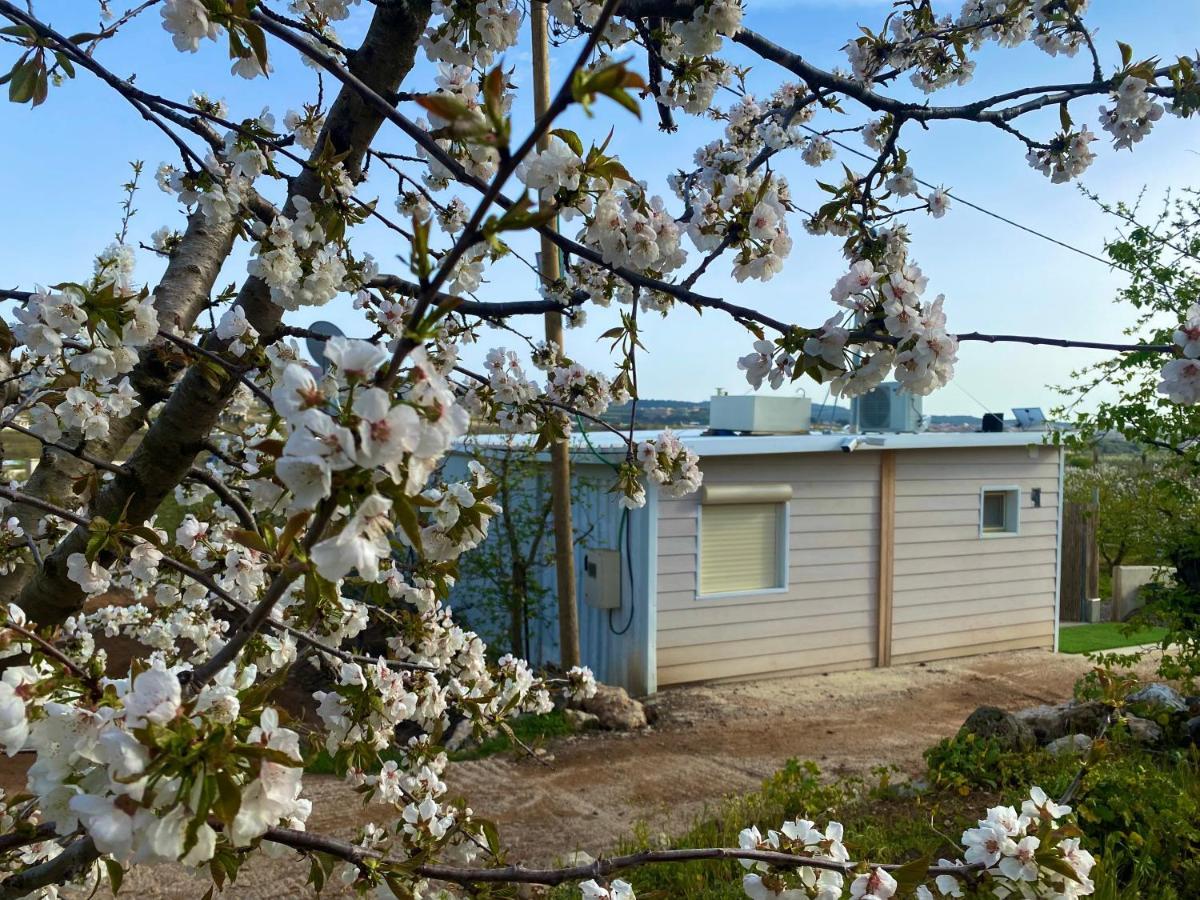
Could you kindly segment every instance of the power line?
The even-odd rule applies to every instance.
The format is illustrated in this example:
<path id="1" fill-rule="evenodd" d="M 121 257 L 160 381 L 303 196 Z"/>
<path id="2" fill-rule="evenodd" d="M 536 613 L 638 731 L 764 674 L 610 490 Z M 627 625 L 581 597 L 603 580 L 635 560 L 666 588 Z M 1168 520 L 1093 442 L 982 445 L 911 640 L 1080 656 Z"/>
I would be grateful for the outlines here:
<path id="1" fill-rule="evenodd" d="M 952 383 L 970 399 L 980 406 L 981 409 L 986 413 L 991 411 L 991 409 L 960 384 L 957 379 L 953 379 L 950 383 Z"/>
<path id="2" fill-rule="evenodd" d="M 949 191 L 943 191 L 953 200 L 1004 223 L 1075 253 L 1101 263 L 1107 266 L 1126 269 L 1117 263 L 1039 231 L 963 198 Z M 842 149 L 873 163 L 877 160 L 868 154 L 835 138 L 829 138 L 817 129 L 801 124 L 803 128 L 814 134 L 825 137 L 832 143 Z M 916 182 L 931 190 L 943 190 L 945 189 L 918 178 L 913 177 Z"/>

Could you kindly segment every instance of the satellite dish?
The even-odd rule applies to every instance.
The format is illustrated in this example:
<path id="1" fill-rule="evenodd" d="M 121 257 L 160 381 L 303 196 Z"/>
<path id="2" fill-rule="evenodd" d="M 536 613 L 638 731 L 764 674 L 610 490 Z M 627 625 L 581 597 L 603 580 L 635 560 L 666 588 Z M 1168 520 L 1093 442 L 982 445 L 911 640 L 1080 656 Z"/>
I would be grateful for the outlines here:
<path id="1" fill-rule="evenodd" d="M 324 354 L 325 341 L 309 335 L 306 339 L 306 346 L 310 355 L 319 366 L 323 372 L 327 371 L 330 365 Z M 318 320 L 308 327 L 311 332 L 329 337 L 338 336 L 344 336 L 344 332 L 334 323 L 322 320 Z"/>

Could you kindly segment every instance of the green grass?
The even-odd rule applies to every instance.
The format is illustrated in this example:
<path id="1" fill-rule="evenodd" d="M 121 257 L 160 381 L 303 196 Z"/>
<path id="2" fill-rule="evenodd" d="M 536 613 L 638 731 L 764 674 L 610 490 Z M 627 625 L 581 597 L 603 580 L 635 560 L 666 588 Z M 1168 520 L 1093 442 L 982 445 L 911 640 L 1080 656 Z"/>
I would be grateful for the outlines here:
<path id="1" fill-rule="evenodd" d="M 512 721 L 511 725 L 513 733 L 520 742 L 530 747 L 537 747 L 549 739 L 571 735 L 575 730 L 563 711 L 557 709 L 543 715 L 530 715 L 522 716 Z M 499 732 L 477 744 L 449 754 L 451 761 L 463 761 L 479 759 L 509 751 L 518 750 L 506 734 Z"/>
<path id="2" fill-rule="evenodd" d="M 535 749 L 549 739 L 563 737 L 574 733 L 575 729 L 563 711 L 557 709 L 543 715 L 525 715 L 512 720 L 510 724 L 514 735 L 522 744 Z M 506 752 L 525 752 L 518 747 L 501 731 L 478 743 L 448 754 L 450 760 L 456 762 L 480 759 Z M 306 769 L 307 774 L 323 775 L 336 774 L 334 762 L 326 750 L 321 749 L 314 760 Z M 385 750 L 380 756 L 383 762 L 397 757 Z"/>
<path id="3" fill-rule="evenodd" d="M 1132 646 L 1157 643 L 1166 633 L 1166 629 L 1159 627 L 1143 627 L 1129 632 L 1126 624 L 1114 622 L 1104 622 L 1059 628 L 1059 650 L 1064 653 L 1081 654 Z"/>

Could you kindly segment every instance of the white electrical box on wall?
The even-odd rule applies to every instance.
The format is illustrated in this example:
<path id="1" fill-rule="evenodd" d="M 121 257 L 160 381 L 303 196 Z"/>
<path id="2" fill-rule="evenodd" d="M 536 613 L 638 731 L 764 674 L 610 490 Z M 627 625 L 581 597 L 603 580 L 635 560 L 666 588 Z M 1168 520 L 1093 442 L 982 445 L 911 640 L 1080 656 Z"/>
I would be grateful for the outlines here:
<path id="1" fill-rule="evenodd" d="M 621 559 L 620 554 L 617 550 L 592 549 L 585 552 L 583 565 L 584 573 L 584 601 L 588 606 L 599 609 L 616 609 L 621 606 L 620 589 Z"/>

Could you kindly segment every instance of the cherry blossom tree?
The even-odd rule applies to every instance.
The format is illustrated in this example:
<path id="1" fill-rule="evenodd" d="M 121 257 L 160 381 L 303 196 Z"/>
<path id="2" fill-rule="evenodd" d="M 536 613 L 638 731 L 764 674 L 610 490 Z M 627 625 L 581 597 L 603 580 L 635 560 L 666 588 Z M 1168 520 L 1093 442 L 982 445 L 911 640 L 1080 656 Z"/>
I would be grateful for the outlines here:
<path id="1" fill-rule="evenodd" d="M 334 879 L 383 897 L 462 897 L 484 885 L 579 883 L 584 898 L 633 898 L 622 870 L 663 860 L 740 858 L 748 867 L 744 888 L 750 898 L 954 896 L 965 879 L 1020 896 L 1073 897 L 1091 893 L 1091 859 L 1067 823 L 1070 812 L 1035 788 L 1021 810 L 998 806 L 963 836 L 963 858 L 894 867 L 849 859 L 838 823 L 790 822 L 764 836 L 749 829 L 739 847 L 655 852 L 546 871 L 506 865 L 493 826 L 446 792 L 440 736 L 454 718 L 490 732 L 516 713 L 548 709 L 553 693 L 584 697 L 594 688 L 587 669 L 540 675 L 512 656 L 488 665 L 480 638 L 458 627 L 445 603 L 460 557 L 480 544 L 498 510 L 496 486 L 478 466 L 462 482 L 442 479 L 437 465 L 470 426 L 532 432 L 548 443 L 637 394 L 638 316 L 708 311 L 743 324 L 753 347 L 736 362 L 754 387 L 809 377 L 851 397 L 892 375 L 917 394 L 947 383 L 962 340 L 1073 344 L 1061 337 L 956 334 L 911 251 L 906 220 L 952 213 L 949 192 L 924 186 L 903 134 L 949 122 L 974 123 L 1009 140 L 1053 183 L 1078 177 L 1103 143 L 1115 152 L 1144 142 L 1162 115 L 1192 116 L 1200 102 L 1195 59 L 1156 60 L 1098 46 L 1085 20 L 1087 0 L 968 0 L 957 15 L 937 15 L 925 0 L 899 0 L 877 29 L 862 29 L 845 45 L 847 70 L 826 70 L 745 26 L 738 0 L 218 0 L 146 0 L 120 12 L 112 0 L 69 5 L 0 0 L 9 99 L 52 111 L 70 79 L 96 78 L 175 150 L 154 176 L 181 212 L 145 239 L 166 266 L 153 284 L 137 281 L 130 201 L 116 242 L 98 248 L 90 275 L 68 263 L 38 284 L 5 291 L 3 427 L 43 442 L 41 463 L 26 481 L 1 486 L 4 646 L 10 664 L 0 681 L 0 742 L 7 754 L 31 753 L 26 792 L 4 801 L 0 898 L 45 894 L 70 881 L 118 880 L 129 865 L 207 866 L 218 888 L 252 855 L 293 848 L 309 857 L 315 887 Z M 310 88 L 287 108 L 249 116 L 202 92 L 175 98 L 105 61 L 110 39 L 139 17 L 156 17 L 179 53 L 229 53 L 235 76 L 264 78 L 283 54 L 311 66 Z M 710 266 L 726 258 L 736 280 L 769 281 L 783 270 L 798 232 L 839 238 L 848 273 L 831 287 L 831 309 L 809 322 L 785 322 L 726 299 Z M 635 115 L 655 116 L 667 132 L 681 115 L 712 122 L 711 137 L 664 186 L 644 183 L 611 152 L 605 133 Z M 521 97 L 504 64 L 528 15 L 548 15 L 572 63 L 528 133 L 514 134 L 512 109 Z M 303 763 L 319 747 L 380 813 L 354 842 L 307 832 Z M 970 82 L 980 49 L 1029 43 L 1063 60 L 1063 79 L 942 106 L 931 95 Z M 634 442 L 614 484 L 625 506 L 641 506 L 649 489 L 677 496 L 700 486 L 697 458 L 673 433 Z M 523 317 L 556 312 L 574 323 L 616 303 L 612 371 L 592 371 L 522 332 Z M 816 167 L 834 157 L 833 135 L 858 131 L 874 162 L 821 184 L 829 198 L 811 214 L 797 209 L 776 158 L 789 153 Z M 562 251 L 563 273 L 529 300 L 491 297 L 484 276 L 535 232 Z M 1178 402 L 1200 397 L 1200 349 L 1188 326 L 1164 345 L 1106 345 L 1114 350 L 1173 355 L 1164 376 Z M 317 731 L 301 735 L 274 696 L 294 666 L 320 668 Z M 352 294 L 364 338 L 323 337 L 295 326 L 295 313 Z M 770 95 L 752 96 L 726 51 L 734 43 L 780 78 Z M 122 634 L 150 648 L 148 657 L 116 672 L 96 639 Z M 394 272 L 360 249 L 355 235 L 369 219 L 389 231 Z M 496 348 L 482 373 L 460 363 L 460 348 L 499 333 L 522 353 Z M 297 337 L 324 339 L 328 372 L 319 377 L 300 361 Z M 336 28 L 359 6 L 371 20 L 358 46 L 345 46 Z M 218 276 L 236 252 L 250 256 L 239 286 L 214 293 Z M 577 106 L 592 115 L 594 134 L 561 128 L 562 113 Z M 169 498 L 188 512 L 172 532 L 156 518 Z M 438 65 L 431 83 L 411 84 L 418 54 Z M 382 194 L 367 169 L 390 171 L 396 188 Z M 1058 109 L 1060 128 L 1045 134 L 1038 111 Z M 931 98 L 905 100 L 904 80 Z"/>

